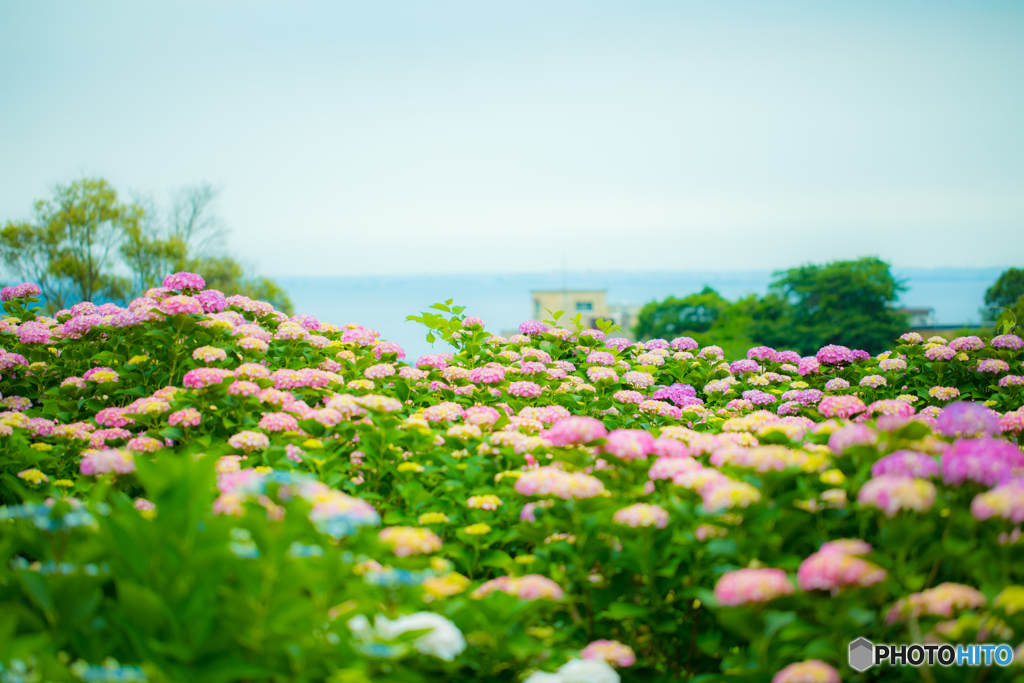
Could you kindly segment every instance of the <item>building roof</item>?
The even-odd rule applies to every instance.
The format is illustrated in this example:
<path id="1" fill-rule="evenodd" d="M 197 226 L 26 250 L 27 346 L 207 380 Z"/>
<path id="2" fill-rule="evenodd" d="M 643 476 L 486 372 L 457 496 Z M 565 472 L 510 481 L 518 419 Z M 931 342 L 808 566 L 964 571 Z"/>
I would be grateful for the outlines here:
<path id="1" fill-rule="evenodd" d="M 591 293 L 607 293 L 607 289 L 540 289 L 538 290 L 530 290 L 530 294 L 560 294 L 564 293 L 568 294 Z"/>

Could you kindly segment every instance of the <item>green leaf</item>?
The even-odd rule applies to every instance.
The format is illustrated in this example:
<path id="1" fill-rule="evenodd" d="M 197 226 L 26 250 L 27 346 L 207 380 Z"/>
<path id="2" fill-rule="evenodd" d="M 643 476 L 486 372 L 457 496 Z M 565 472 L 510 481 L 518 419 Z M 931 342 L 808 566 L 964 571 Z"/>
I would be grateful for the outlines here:
<path id="1" fill-rule="evenodd" d="M 621 602 L 611 603 L 608 609 L 600 613 L 598 617 L 615 620 L 620 620 L 639 617 L 647 615 L 650 611 L 647 607 L 630 603 Z"/>

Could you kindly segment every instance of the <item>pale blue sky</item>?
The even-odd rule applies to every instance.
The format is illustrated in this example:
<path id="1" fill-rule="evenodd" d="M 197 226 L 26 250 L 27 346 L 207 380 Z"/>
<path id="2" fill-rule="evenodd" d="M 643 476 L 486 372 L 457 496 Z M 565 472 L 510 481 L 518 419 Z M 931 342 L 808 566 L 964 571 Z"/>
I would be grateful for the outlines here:
<path id="1" fill-rule="evenodd" d="M 0 219 L 29 217 L 32 200 L 46 195 L 52 185 L 85 174 L 104 175 L 120 189 L 156 194 L 203 179 L 223 187 L 222 213 L 233 230 L 234 250 L 269 275 L 329 275 L 552 270 L 566 257 L 569 269 L 702 269 L 782 268 L 804 262 L 878 254 L 899 266 L 993 266 L 1024 265 L 1024 2 L 527 2 L 68 2 L 4 0 L 0 13 Z"/>

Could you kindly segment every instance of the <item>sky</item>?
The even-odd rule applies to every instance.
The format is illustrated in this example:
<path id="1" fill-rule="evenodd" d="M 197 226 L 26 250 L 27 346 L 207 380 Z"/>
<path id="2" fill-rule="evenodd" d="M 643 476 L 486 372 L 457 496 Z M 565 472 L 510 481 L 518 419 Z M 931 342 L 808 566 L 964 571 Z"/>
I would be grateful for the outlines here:
<path id="1" fill-rule="evenodd" d="M 260 272 L 274 276 L 329 276 L 597 270 L 770 269 L 875 254 L 900 267 L 1022 265 L 1024 255 L 1024 2 L 684 2 L 680 1 L 432 2 L 188 2 L 5 0 L 0 8 L 0 220 L 30 218 L 32 204 L 59 184 L 85 175 L 106 177 L 122 192 L 165 198 L 173 188 L 208 180 L 222 190 L 218 210 L 232 230 L 230 248 Z"/>

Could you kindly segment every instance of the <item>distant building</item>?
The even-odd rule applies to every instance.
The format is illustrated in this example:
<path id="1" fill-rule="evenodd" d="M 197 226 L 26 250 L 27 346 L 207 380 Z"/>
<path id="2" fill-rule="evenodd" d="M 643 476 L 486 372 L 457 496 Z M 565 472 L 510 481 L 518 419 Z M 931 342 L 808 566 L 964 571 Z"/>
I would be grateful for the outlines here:
<path id="1" fill-rule="evenodd" d="M 896 310 L 896 313 L 907 315 L 910 328 L 936 326 L 936 322 L 933 308 L 902 308 Z"/>
<path id="2" fill-rule="evenodd" d="M 620 304 L 608 304 L 605 290 L 567 290 L 531 290 L 532 300 L 531 319 L 541 321 L 551 316 L 547 312 L 565 311 L 561 321 L 580 315 L 582 323 L 587 327 L 597 329 L 597 320 L 609 320 L 623 328 L 622 336 L 633 339 L 632 328 L 635 324 L 640 307 Z"/>
<path id="3" fill-rule="evenodd" d="M 922 307 L 920 308 L 902 308 L 895 311 L 907 316 L 909 324 L 909 331 L 920 333 L 926 338 L 934 336 L 941 336 L 950 338 L 963 334 L 975 334 L 984 331 L 984 327 L 975 323 L 938 323 L 933 308 Z"/>

